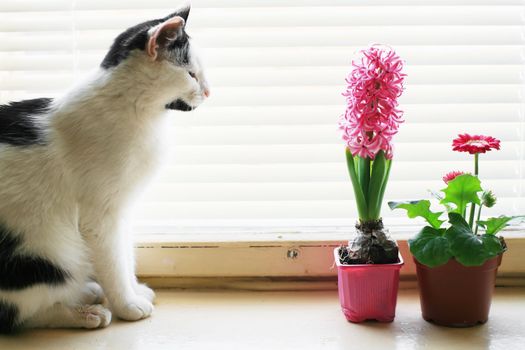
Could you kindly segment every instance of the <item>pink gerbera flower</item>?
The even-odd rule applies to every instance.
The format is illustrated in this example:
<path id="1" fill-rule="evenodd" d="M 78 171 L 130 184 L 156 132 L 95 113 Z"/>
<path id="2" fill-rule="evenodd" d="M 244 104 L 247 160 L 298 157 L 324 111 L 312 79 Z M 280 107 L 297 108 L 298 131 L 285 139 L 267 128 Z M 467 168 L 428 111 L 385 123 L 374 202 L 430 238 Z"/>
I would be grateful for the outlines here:
<path id="1" fill-rule="evenodd" d="M 399 124 L 403 122 L 402 117 L 403 112 L 397 109 L 398 104 L 397 100 L 403 91 L 403 82 L 406 75 L 402 73 L 403 63 L 393 50 L 374 45 L 367 49 L 361 51 L 362 56 L 359 61 L 351 62 L 354 68 L 347 77 L 347 89 L 343 94 L 347 100 L 347 108 L 340 121 L 340 127 L 343 132 L 343 137 L 352 155 L 374 159 L 377 153 L 383 149 L 388 160 L 392 158 L 392 138 L 397 133 Z"/>
<path id="2" fill-rule="evenodd" d="M 452 171 L 448 173 L 442 178 L 446 185 L 447 184 L 458 176 L 465 174 L 464 172 L 460 171 Z"/>
<path id="3" fill-rule="evenodd" d="M 459 134 L 457 138 L 453 140 L 452 146 L 454 151 L 463 152 L 468 152 L 471 154 L 475 154 L 484 153 L 493 149 L 500 150 L 500 140 L 490 136 L 479 135 Z"/>

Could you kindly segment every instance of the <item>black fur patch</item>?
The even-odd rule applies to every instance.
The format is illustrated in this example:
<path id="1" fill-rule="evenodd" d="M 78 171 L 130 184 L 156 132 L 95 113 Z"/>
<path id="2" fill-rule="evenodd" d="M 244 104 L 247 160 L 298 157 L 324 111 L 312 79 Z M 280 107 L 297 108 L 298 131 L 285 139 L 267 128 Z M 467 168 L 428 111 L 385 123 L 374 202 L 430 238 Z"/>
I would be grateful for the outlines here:
<path id="1" fill-rule="evenodd" d="M 14 305 L 6 302 L 0 301 L 0 334 L 9 334 L 14 333 L 17 329 L 18 308 Z"/>
<path id="2" fill-rule="evenodd" d="M 69 275 L 66 271 L 44 258 L 17 252 L 17 249 L 20 245 L 21 241 L 20 236 L 16 236 L 3 225 L 0 223 L 0 289 L 5 290 L 19 290 L 30 287 L 37 284 L 43 284 L 56 285 L 64 283 Z"/>
<path id="3" fill-rule="evenodd" d="M 109 51 L 106 55 L 101 64 L 102 68 L 108 69 L 116 66 L 127 58 L 133 50 L 140 50 L 144 51 L 148 40 L 148 30 L 153 27 L 175 16 L 181 16 L 186 22 L 189 14 L 190 8 L 188 7 L 161 19 L 152 20 L 144 22 L 129 28 L 118 36 L 114 41 Z M 169 50 L 172 51 L 176 61 L 182 64 L 188 63 L 188 36 L 183 29 L 181 36 L 170 45 Z"/>
<path id="4" fill-rule="evenodd" d="M 183 111 L 191 111 L 195 108 L 189 105 L 181 99 L 177 99 L 177 100 L 170 103 L 171 104 L 166 105 L 166 109 L 178 110 Z"/>
<path id="5" fill-rule="evenodd" d="M 17 146 L 22 146 L 43 143 L 42 133 L 31 117 L 39 114 L 46 113 L 49 109 L 52 99 L 48 98 L 40 98 L 15 102 L 4 105 L 0 105 L 0 143 L 5 143 Z"/>
<path id="6" fill-rule="evenodd" d="M 170 57 L 173 57 L 174 61 L 181 65 L 185 65 L 189 63 L 189 38 L 188 34 L 183 31 L 181 36 L 180 36 L 174 41 L 169 45 L 168 49 L 170 53 Z"/>
<path id="7" fill-rule="evenodd" d="M 145 50 L 146 45 L 148 38 L 147 31 L 152 27 L 160 23 L 163 20 L 152 20 L 134 26 L 129 28 L 115 39 L 109 51 L 106 55 L 101 64 L 102 68 L 108 69 L 116 66 L 127 58 L 133 50 Z"/>

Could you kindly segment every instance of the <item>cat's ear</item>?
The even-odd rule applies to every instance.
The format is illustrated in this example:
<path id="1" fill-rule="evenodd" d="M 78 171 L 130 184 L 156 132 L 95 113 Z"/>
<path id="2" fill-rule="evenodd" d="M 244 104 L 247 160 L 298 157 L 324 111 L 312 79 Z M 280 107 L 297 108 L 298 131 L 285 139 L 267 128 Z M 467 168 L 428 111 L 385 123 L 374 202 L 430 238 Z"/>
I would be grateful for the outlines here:
<path id="1" fill-rule="evenodd" d="M 172 16 L 178 16 L 183 18 L 186 22 L 188 21 L 188 17 L 191 9 L 191 4 L 187 3 L 181 7 L 174 13 L 173 12 Z"/>
<path id="2" fill-rule="evenodd" d="M 150 29 L 149 33 L 149 37 L 146 48 L 146 52 L 151 58 L 153 60 L 157 59 L 159 49 L 165 48 L 171 41 L 175 41 L 181 33 L 183 28 L 185 24 L 185 20 L 181 16 L 176 16 L 169 19 Z"/>

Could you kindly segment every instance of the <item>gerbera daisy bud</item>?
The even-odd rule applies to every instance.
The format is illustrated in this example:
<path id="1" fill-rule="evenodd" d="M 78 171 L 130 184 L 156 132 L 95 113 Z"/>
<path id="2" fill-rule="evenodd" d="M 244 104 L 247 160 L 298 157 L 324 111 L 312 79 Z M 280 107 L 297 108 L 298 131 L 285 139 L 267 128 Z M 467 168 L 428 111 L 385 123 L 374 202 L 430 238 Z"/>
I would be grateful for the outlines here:
<path id="1" fill-rule="evenodd" d="M 493 207 L 496 203 L 496 198 L 492 191 L 484 191 L 482 195 L 482 203 L 485 207 L 489 208 Z"/>
<path id="2" fill-rule="evenodd" d="M 448 173 L 442 178 L 446 185 L 447 184 L 458 176 L 465 174 L 464 172 L 460 171 L 452 171 Z"/>

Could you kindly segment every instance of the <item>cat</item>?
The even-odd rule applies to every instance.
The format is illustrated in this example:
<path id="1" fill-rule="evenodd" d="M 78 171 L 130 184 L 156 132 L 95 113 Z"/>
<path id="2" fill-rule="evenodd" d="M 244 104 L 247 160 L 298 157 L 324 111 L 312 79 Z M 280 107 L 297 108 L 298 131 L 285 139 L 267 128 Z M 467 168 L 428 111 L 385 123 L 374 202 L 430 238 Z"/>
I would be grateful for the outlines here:
<path id="1" fill-rule="evenodd" d="M 199 58 L 185 29 L 190 7 L 184 6 L 165 18 L 148 21 L 131 27 L 117 37 L 97 70 L 85 80 L 59 98 L 53 99 L 44 98 L 14 102 L 0 107 L 0 333 L 8 334 L 24 328 L 102 328 L 110 325 L 112 314 L 129 322 L 145 318 L 152 313 L 155 294 L 150 288 L 138 282 L 135 276 L 131 238 L 127 238 L 123 227 L 127 204 L 135 191 L 143 187 L 144 181 L 158 162 L 159 151 L 163 148 L 160 135 L 168 110 L 192 111 L 209 96 L 209 87 Z M 100 304 L 106 297 L 110 308 Z"/>

